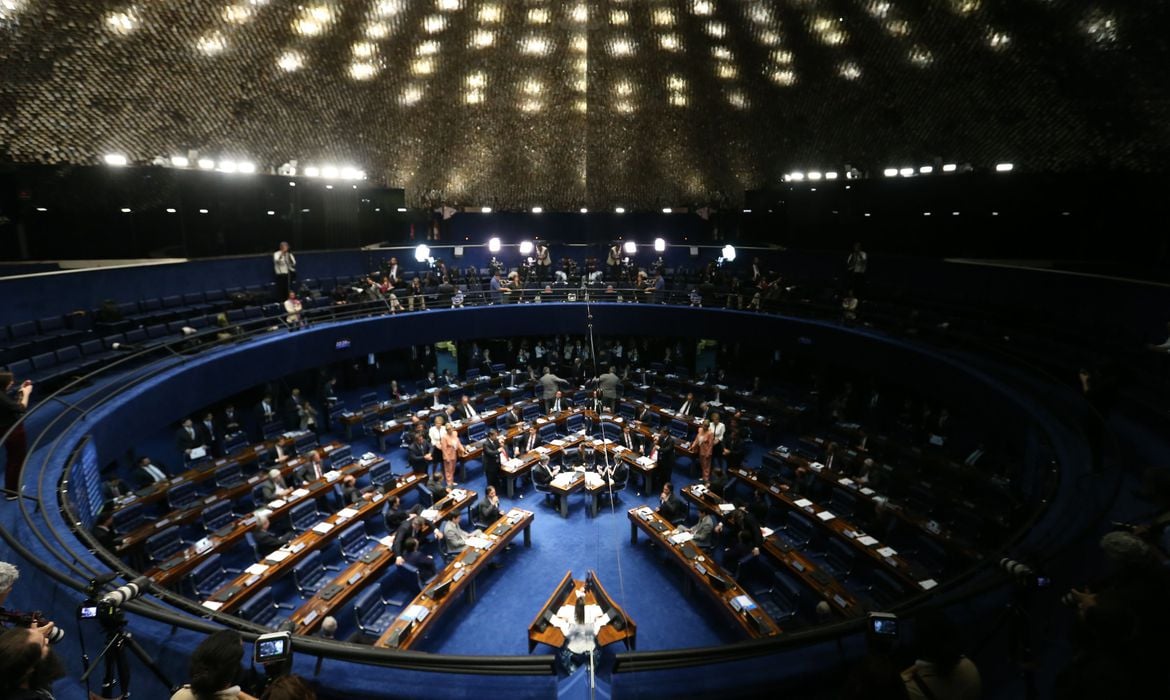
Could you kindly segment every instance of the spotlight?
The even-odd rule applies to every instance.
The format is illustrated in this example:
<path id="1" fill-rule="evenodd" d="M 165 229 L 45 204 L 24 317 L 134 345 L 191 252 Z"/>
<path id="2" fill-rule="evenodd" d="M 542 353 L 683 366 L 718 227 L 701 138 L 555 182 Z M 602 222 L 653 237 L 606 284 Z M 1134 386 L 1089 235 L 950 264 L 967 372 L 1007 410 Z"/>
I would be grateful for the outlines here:
<path id="1" fill-rule="evenodd" d="M 579 210 L 581 214 L 585 214 L 588 213 L 588 209 L 584 207 L 583 207 Z"/>
<path id="2" fill-rule="evenodd" d="M 996 172 L 1009 172 L 1013 170 L 1014 165 L 1011 163 L 1000 163 L 995 166 Z"/>
<path id="3" fill-rule="evenodd" d="M 334 166 L 326 166 L 321 169 L 321 176 L 330 179 L 336 179 L 339 174 L 338 169 Z"/>
<path id="4" fill-rule="evenodd" d="M 128 158 L 122 154 L 111 153 L 103 156 L 103 160 L 107 165 L 120 167 L 128 165 Z"/>
<path id="5" fill-rule="evenodd" d="M 835 171 L 829 171 L 824 174 L 825 180 L 834 180 L 838 179 L 839 174 Z"/>
<path id="6" fill-rule="evenodd" d="M 532 253 L 534 249 L 534 244 L 530 241 L 526 240 L 519 243 L 519 251 L 522 256 L 526 256 Z"/>
<path id="7" fill-rule="evenodd" d="M 629 255 L 635 254 L 637 247 L 635 242 L 631 241 L 624 242 L 623 248 L 625 253 Z"/>
<path id="8" fill-rule="evenodd" d="M 256 167 L 254 163 L 247 161 L 243 161 L 238 164 L 238 172 L 246 174 L 251 174 L 256 172 Z"/>
<path id="9" fill-rule="evenodd" d="M 292 181 L 291 181 L 287 184 L 291 187 L 296 187 L 296 182 Z"/>
<path id="10" fill-rule="evenodd" d="M 350 166 L 341 168 L 340 175 L 342 179 L 353 180 L 360 179 L 357 169 Z"/>
<path id="11" fill-rule="evenodd" d="M 665 252 L 666 247 L 666 241 L 662 238 L 656 238 L 654 241 L 654 250 L 659 253 Z"/>
<path id="12" fill-rule="evenodd" d="M 269 216 L 273 216 L 275 215 L 275 211 L 273 210 L 269 210 L 265 213 Z"/>
<path id="13" fill-rule="evenodd" d="M 227 173 L 233 173 L 237 171 L 238 167 L 237 163 L 232 160 L 221 160 L 218 165 L 218 169 L 222 172 Z"/>
<path id="14" fill-rule="evenodd" d="M 722 252 L 722 256 L 724 260 L 730 262 L 735 260 L 736 256 L 736 251 L 733 245 L 728 244 L 723 247 Z"/>
<path id="15" fill-rule="evenodd" d="M 615 213 L 620 214 L 624 214 L 625 212 L 626 211 L 624 207 L 615 207 Z"/>
<path id="16" fill-rule="evenodd" d="M 811 181 L 818 181 L 822 179 L 822 173 L 818 171 L 811 171 L 807 174 L 807 178 Z"/>
<path id="17" fill-rule="evenodd" d="M 949 173 L 957 171 L 957 165 L 953 163 L 943 164 L 942 168 L 943 172 Z"/>
<path id="18" fill-rule="evenodd" d="M 174 167 L 185 168 L 189 166 L 190 162 L 188 158 L 183 156 L 172 156 L 170 160 L 172 166 Z"/>
<path id="19" fill-rule="evenodd" d="M 36 210 L 38 212 L 47 212 L 47 208 L 43 207 L 37 207 Z"/>
<path id="20" fill-rule="evenodd" d="M 430 258 L 430 250 L 428 246 L 424 244 L 419 244 L 415 250 L 415 258 L 417 262 L 424 262 Z"/>
<path id="21" fill-rule="evenodd" d="M 490 252 L 494 254 L 499 252 L 501 248 L 501 243 L 499 237 L 494 237 L 489 240 L 488 244 L 488 248 Z"/>
<path id="22" fill-rule="evenodd" d="M 327 184 L 325 187 L 325 189 L 330 190 L 334 189 L 332 184 Z"/>
<path id="23" fill-rule="evenodd" d="M 305 168 L 304 172 L 305 176 L 310 177 L 318 177 L 320 174 L 320 169 L 314 166 L 310 166 Z"/>
<path id="24" fill-rule="evenodd" d="M 531 212 L 537 214 L 539 214 L 543 212 L 543 208 L 539 206 L 535 206 L 537 207 L 532 207 Z"/>
<path id="25" fill-rule="evenodd" d="M 405 207 L 398 207 L 397 210 L 399 213 L 403 213 L 407 212 L 407 208 Z"/>
<path id="26" fill-rule="evenodd" d="M 488 214 L 492 212 L 492 208 L 486 206 L 481 208 L 481 213 L 486 214 Z"/>
<path id="27" fill-rule="evenodd" d="M 920 174 L 930 174 L 934 171 L 932 166 L 922 166 L 918 169 Z"/>
<path id="28" fill-rule="evenodd" d="M 887 168 L 883 170 L 883 175 L 887 177 L 894 177 L 898 175 L 898 170 L 895 168 Z"/>
<path id="29" fill-rule="evenodd" d="M 176 213 L 177 210 L 174 208 L 167 208 L 165 212 L 171 214 Z"/>
<path id="30" fill-rule="evenodd" d="M 204 208 L 205 209 L 199 209 L 199 213 L 201 214 L 205 214 L 209 213 L 209 210 Z"/>
<path id="31" fill-rule="evenodd" d="M 914 169 L 910 167 L 904 167 L 899 170 L 899 174 L 903 177 L 910 177 L 914 175 Z"/>
<path id="32" fill-rule="evenodd" d="M 804 172 L 796 171 L 790 174 L 790 179 L 793 181 L 803 181 L 805 178 Z"/>
<path id="33" fill-rule="evenodd" d="M 120 210 L 123 213 L 130 213 L 133 211 L 129 208 L 125 208 L 125 207 Z"/>
<path id="34" fill-rule="evenodd" d="M 662 213 L 667 214 L 668 214 L 672 213 L 672 209 L 670 207 L 666 207 L 662 209 Z"/>
<path id="35" fill-rule="evenodd" d="M 200 169 L 205 170 L 213 170 L 215 167 L 215 161 L 210 158 L 200 158 L 197 163 Z"/>

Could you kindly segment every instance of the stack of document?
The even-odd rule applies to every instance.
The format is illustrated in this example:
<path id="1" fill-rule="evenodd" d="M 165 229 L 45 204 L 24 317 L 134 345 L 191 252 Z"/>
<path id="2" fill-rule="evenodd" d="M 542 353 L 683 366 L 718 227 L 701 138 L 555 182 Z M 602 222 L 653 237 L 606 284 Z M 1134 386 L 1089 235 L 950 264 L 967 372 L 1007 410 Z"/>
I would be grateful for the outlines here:
<path id="1" fill-rule="evenodd" d="M 569 472 L 559 474 L 552 479 L 552 484 L 560 488 L 565 488 L 572 484 L 576 479 L 576 474 Z"/>
<path id="2" fill-rule="evenodd" d="M 836 518 L 835 514 L 829 511 L 822 511 L 816 514 L 819 519 L 826 522 Z"/>
<path id="3" fill-rule="evenodd" d="M 881 556 L 886 557 L 891 557 L 897 554 L 896 550 L 890 547 L 886 546 L 879 549 L 877 551 Z"/>
<path id="4" fill-rule="evenodd" d="M 291 493 L 291 497 L 294 499 L 298 499 L 303 498 L 311 493 L 306 489 L 302 488 L 298 488 Z"/>
<path id="5" fill-rule="evenodd" d="M 420 513 L 421 517 L 428 521 L 433 522 L 438 518 L 439 512 L 433 508 L 425 509 Z"/>
<path id="6" fill-rule="evenodd" d="M 465 541 L 467 546 L 473 547 L 481 550 L 489 548 L 491 545 L 491 541 L 483 537 L 476 536 L 472 536 L 465 539 Z"/>
<path id="7" fill-rule="evenodd" d="M 257 563 L 248 567 L 245 572 L 251 575 L 260 575 L 264 573 L 269 567 L 262 563 Z"/>
<path id="8" fill-rule="evenodd" d="M 591 489 L 600 487 L 600 486 L 604 485 L 605 481 L 600 475 L 594 472 L 586 472 L 585 475 L 586 486 Z"/>
<path id="9" fill-rule="evenodd" d="M 319 534 L 326 534 L 334 528 L 333 524 L 326 522 L 322 522 L 315 525 L 312 529 L 315 532 Z"/>
<path id="10" fill-rule="evenodd" d="M 810 500 L 802 498 L 794 502 L 796 506 L 802 508 L 807 508 L 813 504 Z"/>
<path id="11" fill-rule="evenodd" d="M 879 542 L 871 536 L 867 535 L 863 535 L 858 538 L 858 542 L 865 546 L 874 546 Z"/>
<path id="12" fill-rule="evenodd" d="M 379 543 L 388 548 L 393 548 L 394 535 L 386 535 L 379 539 Z"/>
<path id="13" fill-rule="evenodd" d="M 338 511 L 337 515 L 342 518 L 349 519 L 354 517 L 360 512 L 350 507 L 346 507 Z"/>
<path id="14" fill-rule="evenodd" d="M 550 440 L 550 444 L 557 446 L 564 446 L 566 442 L 562 439 L 557 438 L 559 439 Z"/>
<path id="15" fill-rule="evenodd" d="M 637 459 L 637 463 L 643 466 L 648 467 L 652 467 L 656 464 L 655 460 L 654 460 L 647 456 L 641 456 Z"/>
<path id="16" fill-rule="evenodd" d="M 720 503 L 719 508 L 720 512 L 724 513 L 728 513 L 735 510 L 735 505 L 730 503 Z"/>
<path id="17" fill-rule="evenodd" d="M 288 558 L 291 554 L 288 550 L 279 549 L 267 554 L 266 560 L 278 563 Z"/>
<path id="18" fill-rule="evenodd" d="M 339 479 L 342 475 L 340 471 L 334 470 L 325 473 L 324 476 L 327 481 L 331 483 Z"/>
<path id="19" fill-rule="evenodd" d="M 669 537 L 669 540 L 676 545 L 680 545 L 690 541 L 694 538 L 691 532 L 679 532 Z"/>

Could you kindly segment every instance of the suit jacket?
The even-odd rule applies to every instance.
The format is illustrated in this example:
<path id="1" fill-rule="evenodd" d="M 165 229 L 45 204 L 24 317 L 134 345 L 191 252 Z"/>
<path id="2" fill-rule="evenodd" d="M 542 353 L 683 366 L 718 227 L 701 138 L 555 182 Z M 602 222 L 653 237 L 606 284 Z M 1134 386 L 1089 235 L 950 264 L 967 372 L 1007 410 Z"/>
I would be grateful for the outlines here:
<path id="1" fill-rule="evenodd" d="M 542 398 L 545 400 L 553 399 L 560 385 L 568 385 L 567 381 L 549 372 L 540 377 L 539 382 L 542 388 Z"/>
<path id="2" fill-rule="evenodd" d="M 525 433 L 516 437 L 514 444 L 514 451 L 516 455 L 521 455 L 526 453 L 543 443 L 538 433 L 532 434 Z"/>
<path id="3" fill-rule="evenodd" d="M 437 571 L 435 562 L 433 557 L 417 550 L 404 556 L 406 563 L 416 568 L 423 579 L 428 580 L 436 575 Z"/>
<path id="4" fill-rule="evenodd" d="M 424 458 L 431 453 L 433 448 L 428 441 L 424 439 L 422 443 L 412 442 L 409 448 L 408 455 L 408 462 L 413 472 L 421 473 L 428 471 L 428 461 Z"/>
<path id="5" fill-rule="evenodd" d="M 641 442 L 640 435 L 636 434 L 632 431 L 628 433 L 624 431 L 617 442 L 631 451 L 638 451 L 641 447 Z"/>
<path id="6" fill-rule="evenodd" d="M 269 404 L 269 411 L 266 413 L 264 409 L 263 401 L 256 405 L 255 414 L 258 425 L 262 427 L 265 424 L 279 419 L 279 410 L 274 402 Z"/>
<path id="7" fill-rule="evenodd" d="M 156 483 L 154 477 L 150 475 L 148 471 L 141 466 L 135 466 L 131 474 L 131 478 L 137 488 L 141 489 Z M 156 464 L 155 467 L 164 474 L 164 478 L 167 477 L 166 471 L 160 466 Z"/>
<path id="8" fill-rule="evenodd" d="M 312 462 L 310 461 L 296 468 L 294 472 L 294 481 L 299 484 L 303 484 L 311 482 L 317 479 Z M 322 461 L 321 468 L 322 474 L 328 471 L 328 467 Z"/>
<path id="9" fill-rule="evenodd" d="M 613 467 L 611 478 L 615 484 L 619 484 L 625 481 L 628 481 L 629 473 L 629 466 L 622 460 L 618 460 Z"/>
<path id="10" fill-rule="evenodd" d="M 267 503 L 278 498 L 277 492 L 279 488 L 284 488 L 287 486 L 279 486 L 273 483 L 272 479 L 267 479 L 263 484 L 261 488 L 261 495 Z"/>
<path id="11" fill-rule="evenodd" d="M 406 539 L 416 536 L 413 530 L 410 518 L 404 519 L 395 531 L 392 549 L 396 555 L 401 555 L 403 551 L 403 547 Z"/>
<path id="12" fill-rule="evenodd" d="M 478 501 L 475 507 L 477 520 L 484 523 L 491 523 L 498 519 L 501 515 L 500 509 L 486 498 Z"/>
<path id="13" fill-rule="evenodd" d="M 472 415 L 472 409 L 471 405 L 465 406 L 461 404 L 456 408 L 454 413 L 458 419 L 465 421 L 478 417 Z"/>
<path id="14" fill-rule="evenodd" d="M 281 547 L 286 543 L 287 537 L 277 536 L 266 530 L 257 528 L 252 531 L 260 556 L 264 556 Z"/>
<path id="15" fill-rule="evenodd" d="M 696 524 L 691 530 L 695 543 L 702 547 L 710 547 L 712 544 L 712 540 L 715 524 L 714 517 L 708 513 L 704 513 Z"/>
<path id="16" fill-rule="evenodd" d="M 664 437 L 660 438 L 658 448 L 658 464 L 668 469 L 672 469 L 675 461 L 675 445 L 676 441 L 673 435 L 667 433 Z"/>
<path id="17" fill-rule="evenodd" d="M 197 425 L 193 425 L 190 434 L 185 427 L 180 427 L 176 434 L 176 443 L 179 449 L 185 453 L 188 450 L 205 445 L 202 434 Z"/>
<path id="18" fill-rule="evenodd" d="M 548 485 L 554 479 L 555 474 L 551 465 L 543 465 L 538 463 L 532 470 L 532 476 L 534 483 L 542 485 Z"/>
<path id="19" fill-rule="evenodd" d="M 466 540 L 469 534 L 463 530 L 457 523 L 452 520 L 444 520 L 440 528 L 446 543 L 446 550 L 451 554 L 462 552 L 467 546 Z"/>
<path id="20" fill-rule="evenodd" d="M 618 392 L 621 387 L 621 379 L 615 374 L 608 372 L 599 376 L 597 385 L 602 398 L 609 399 L 617 399 Z"/>
<path id="21" fill-rule="evenodd" d="M 686 505 L 680 500 L 676 494 L 672 493 L 666 501 L 661 502 L 658 508 L 658 512 L 664 517 L 673 522 L 678 519 L 685 517 L 687 510 Z"/>
<path id="22" fill-rule="evenodd" d="M 694 416 L 698 416 L 702 414 L 702 410 L 700 406 L 701 401 L 697 398 L 689 402 L 684 400 L 679 409 L 678 413 L 683 415 Z"/>
<path id="23" fill-rule="evenodd" d="M 127 495 L 132 492 L 132 488 L 125 480 L 118 478 L 114 478 L 102 482 L 101 489 L 103 501 L 108 501 L 121 496 Z"/>
<path id="24" fill-rule="evenodd" d="M 242 429 L 242 418 L 239 412 L 233 409 L 231 413 L 225 412 L 222 418 L 221 425 L 221 432 L 225 435 L 237 432 Z"/>
<path id="25" fill-rule="evenodd" d="M 485 468 L 490 466 L 498 468 L 500 465 L 500 446 L 496 441 L 489 439 L 485 439 L 483 446 L 483 461 Z"/>
<path id="26" fill-rule="evenodd" d="M 549 400 L 550 412 L 555 412 L 567 410 L 572 407 L 572 400 L 567 397 L 562 397 L 559 401 L 559 409 L 557 406 L 558 399 L 555 399 L 555 393 L 553 398 Z"/>
<path id="27" fill-rule="evenodd" d="M 748 532 L 755 547 L 762 547 L 763 543 L 763 538 L 759 522 L 755 515 L 750 511 L 744 511 L 739 530 Z"/>

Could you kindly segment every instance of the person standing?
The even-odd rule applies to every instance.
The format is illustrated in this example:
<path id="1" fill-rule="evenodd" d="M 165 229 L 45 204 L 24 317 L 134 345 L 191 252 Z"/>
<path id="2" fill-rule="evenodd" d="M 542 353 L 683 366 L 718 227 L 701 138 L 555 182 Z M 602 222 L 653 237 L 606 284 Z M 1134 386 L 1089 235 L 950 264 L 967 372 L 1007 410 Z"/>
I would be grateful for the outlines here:
<path id="1" fill-rule="evenodd" d="M 465 453 L 457 432 L 453 425 L 448 423 L 439 443 L 442 454 L 445 483 L 448 489 L 455 487 L 455 470 L 458 457 Z"/>
<path id="2" fill-rule="evenodd" d="M 847 258 L 846 264 L 850 279 L 850 285 L 853 290 L 859 293 L 864 289 L 865 278 L 867 270 L 867 253 L 863 250 L 860 242 L 855 242 L 852 251 Z"/>
<path id="3" fill-rule="evenodd" d="M 610 366 L 607 372 L 601 375 L 597 379 L 597 385 L 600 397 L 605 407 L 612 411 L 616 410 L 616 403 L 621 385 L 621 379 L 616 373 L 616 367 Z"/>
<path id="4" fill-rule="evenodd" d="M 714 436 L 709 423 L 705 420 L 699 427 L 693 445 L 695 451 L 698 456 L 700 463 L 702 481 L 706 484 L 710 482 L 711 463 L 714 444 Z"/>
<path id="5" fill-rule="evenodd" d="M 489 489 L 493 489 L 500 485 L 499 476 L 503 461 L 509 459 L 506 447 L 506 436 L 501 434 L 495 429 L 491 429 L 483 447 L 483 463 L 485 479 Z"/>
<path id="6" fill-rule="evenodd" d="M 303 326 L 302 313 L 303 304 L 297 297 L 295 291 L 288 291 L 287 298 L 284 302 L 284 307 L 286 314 L 286 322 L 290 330 L 296 329 Z"/>
<path id="7" fill-rule="evenodd" d="M 296 270 L 296 259 L 287 242 L 282 241 L 278 249 L 273 255 L 274 272 L 276 280 L 277 299 L 282 300 L 287 299 Z"/>
<path id="8" fill-rule="evenodd" d="M 570 382 L 551 373 L 550 369 L 547 366 L 543 368 L 543 373 L 539 380 L 542 390 L 543 409 L 546 416 L 550 411 L 551 405 L 558 389 L 558 385 L 568 386 Z"/>
<path id="9" fill-rule="evenodd" d="M 15 377 L 11 372 L 3 371 L 0 376 L 0 438 L 11 430 L 5 441 L 7 456 L 5 478 L 6 500 L 16 500 L 19 487 L 19 476 L 24 464 L 27 448 L 27 439 L 24 423 L 17 424 L 28 407 L 33 385 L 30 380 L 24 380 L 14 394 L 10 393 L 15 385 Z"/>

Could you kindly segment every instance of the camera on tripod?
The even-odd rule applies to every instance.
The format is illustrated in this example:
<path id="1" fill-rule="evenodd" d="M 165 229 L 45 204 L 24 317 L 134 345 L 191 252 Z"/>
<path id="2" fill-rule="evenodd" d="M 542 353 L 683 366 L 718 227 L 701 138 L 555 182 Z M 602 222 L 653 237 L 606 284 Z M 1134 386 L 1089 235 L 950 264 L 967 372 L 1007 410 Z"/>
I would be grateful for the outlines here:
<path id="1" fill-rule="evenodd" d="M 104 629 L 117 629 L 125 624 L 125 616 L 121 606 L 126 602 L 139 597 L 147 586 L 149 580 L 145 577 L 140 577 L 100 596 L 96 593 L 102 584 L 101 579 L 96 579 L 90 582 L 90 586 L 87 592 L 89 597 L 79 607 L 78 616 L 79 620 L 97 620 Z"/>
<path id="2" fill-rule="evenodd" d="M 43 615 L 42 611 L 23 612 L 7 610 L 0 608 L 0 623 L 4 623 L 25 628 L 40 627 L 50 622 Z M 61 641 L 65 635 L 64 631 L 59 627 L 55 627 L 45 636 L 52 645 Z"/>

